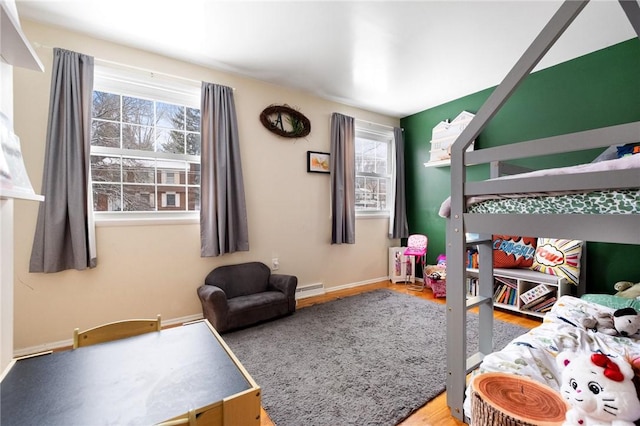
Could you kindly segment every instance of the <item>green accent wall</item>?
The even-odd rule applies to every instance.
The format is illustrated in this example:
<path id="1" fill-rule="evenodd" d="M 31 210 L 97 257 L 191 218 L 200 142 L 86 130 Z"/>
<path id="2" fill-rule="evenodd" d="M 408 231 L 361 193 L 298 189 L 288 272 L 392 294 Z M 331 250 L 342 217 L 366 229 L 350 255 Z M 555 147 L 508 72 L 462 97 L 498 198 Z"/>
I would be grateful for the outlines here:
<path id="1" fill-rule="evenodd" d="M 478 149 L 635 121 L 640 121 L 640 40 L 635 38 L 531 74 L 524 81 L 490 122 L 474 143 Z M 475 114 L 494 89 L 489 88 L 401 119 L 401 125 L 405 130 L 405 153 L 408 221 L 410 233 L 425 233 L 428 237 L 428 263 L 434 263 L 438 254 L 445 252 L 446 220 L 438 216 L 439 205 L 450 195 L 450 167 L 423 167 L 428 158 L 432 128 L 442 120 L 455 118 L 463 109 Z M 614 293 L 614 282 L 625 280 L 640 283 L 640 246 L 603 243 L 587 243 L 587 291 L 597 293 Z M 540 168 L 557 167 L 588 162 L 594 159 L 604 149 L 599 149 L 528 159 L 520 164 Z M 488 165 L 471 166 L 467 176 L 473 180 L 488 178 Z"/>

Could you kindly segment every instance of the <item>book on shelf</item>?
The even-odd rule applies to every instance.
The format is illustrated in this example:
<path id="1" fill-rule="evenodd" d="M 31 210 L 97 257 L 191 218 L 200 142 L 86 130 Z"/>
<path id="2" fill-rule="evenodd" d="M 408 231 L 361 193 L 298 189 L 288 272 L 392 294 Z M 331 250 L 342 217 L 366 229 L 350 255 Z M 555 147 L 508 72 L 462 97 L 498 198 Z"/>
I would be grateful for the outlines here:
<path id="1" fill-rule="evenodd" d="M 498 297 L 502 288 L 501 286 L 496 286 L 495 285 L 494 290 L 493 300 L 496 301 L 498 300 Z"/>
<path id="2" fill-rule="evenodd" d="M 498 300 L 496 300 L 498 303 L 510 305 L 515 305 L 514 300 L 515 302 L 516 294 L 516 289 L 506 285 L 503 285 L 501 291 L 500 295 Z"/>
<path id="3" fill-rule="evenodd" d="M 554 303 L 551 304 L 543 308 L 536 312 L 542 313 L 545 313 L 550 311 L 555 303 L 555 300 Z"/>
<path id="4" fill-rule="evenodd" d="M 543 284 L 540 284 L 527 291 L 520 295 L 521 302 L 527 305 L 546 296 L 552 292 L 552 288 L 550 288 Z"/>
<path id="5" fill-rule="evenodd" d="M 547 298 L 543 297 L 534 300 L 528 303 L 522 305 L 521 308 L 522 309 L 528 310 L 532 310 L 533 307 L 545 301 L 546 299 Z"/>
<path id="6" fill-rule="evenodd" d="M 515 289 L 517 288 L 517 280 L 509 278 L 495 276 L 494 279 L 497 283 L 503 284 Z"/>
<path id="7" fill-rule="evenodd" d="M 471 277 L 467 278 L 467 294 L 470 296 L 477 296 L 478 294 L 478 280 L 475 278 Z"/>
<path id="8" fill-rule="evenodd" d="M 558 299 L 554 296 L 548 299 L 542 303 L 533 307 L 532 310 L 536 312 L 545 312 L 549 310 L 550 310 L 557 300 Z"/>
<path id="9" fill-rule="evenodd" d="M 506 286 L 498 286 L 498 293 L 496 297 L 494 297 L 494 301 L 500 303 L 503 297 L 506 290 Z"/>
<path id="10" fill-rule="evenodd" d="M 542 298 L 542 300 L 537 300 L 529 304 L 522 307 L 522 309 L 529 310 L 535 312 L 539 312 L 546 307 L 550 307 L 556 302 L 557 298 L 555 295 L 550 295 L 550 296 Z"/>
<path id="11" fill-rule="evenodd" d="M 475 249 L 468 249 L 467 252 L 467 268 L 475 268 L 477 269 L 479 265 L 478 262 L 478 251 Z"/>
<path id="12" fill-rule="evenodd" d="M 501 293 L 500 300 L 499 298 L 499 303 L 505 303 L 505 300 L 507 296 L 508 292 L 509 291 L 507 286 L 503 286 L 503 290 Z"/>
<path id="13" fill-rule="evenodd" d="M 511 305 L 512 305 L 512 300 L 514 300 L 515 294 L 515 289 L 508 287 L 508 295 L 505 300 L 505 303 Z"/>
<path id="14" fill-rule="evenodd" d="M 510 297 L 510 293 L 511 291 L 510 287 L 506 286 L 505 285 L 505 290 L 502 298 L 501 303 L 506 304 L 507 304 Z"/>

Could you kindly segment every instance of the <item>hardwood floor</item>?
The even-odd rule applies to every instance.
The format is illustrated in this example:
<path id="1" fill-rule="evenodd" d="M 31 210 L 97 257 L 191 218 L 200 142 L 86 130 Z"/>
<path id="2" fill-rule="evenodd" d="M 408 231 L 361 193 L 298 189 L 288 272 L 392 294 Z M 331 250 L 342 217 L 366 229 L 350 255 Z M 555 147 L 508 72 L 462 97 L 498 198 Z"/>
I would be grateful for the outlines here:
<path id="1" fill-rule="evenodd" d="M 309 306 L 381 288 L 386 288 L 439 303 L 444 304 L 446 299 L 435 298 L 430 289 L 426 288 L 421 292 L 412 291 L 407 289 L 405 284 L 392 284 L 389 280 L 377 283 L 333 292 L 324 295 L 306 298 L 298 301 L 297 309 L 302 309 Z M 399 424 L 402 426 L 451 426 L 466 425 L 464 423 L 451 416 L 446 400 L 446 391 L 426 404 L 409 417 Z M 497 310 L 493 313 L 495 318 L 507 322 L 530 328 L 537 326 L 542 322 L 538 319 L 530 318 L 523 315 Z M 261 426 L 276 426 L 262 408 Z"/>

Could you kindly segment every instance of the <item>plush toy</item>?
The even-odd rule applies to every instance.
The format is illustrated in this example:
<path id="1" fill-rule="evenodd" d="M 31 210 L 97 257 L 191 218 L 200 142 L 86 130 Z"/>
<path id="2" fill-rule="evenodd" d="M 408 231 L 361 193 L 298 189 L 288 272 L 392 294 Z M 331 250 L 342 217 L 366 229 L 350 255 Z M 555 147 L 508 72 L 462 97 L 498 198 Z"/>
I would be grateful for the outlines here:
<path id="1" fill-rule="evenodd" d="M 614 311 L 613 318 L 614 327 L 620 335 L 627 337 L 638 334 L 640 331 L 640 315 L 632 306 Z"/>
<path id="2" fill-rule="evenodd" d="M 621 281 L 614 284 L 614 289 L 618 292 L 614 295 L 616 296 L 628 298 L 640 298 L 640 283 L 633 283 L 629 281 Z"/>
<path id="3" fill-rule="evenodd" d="M 555 358 L 561 373 L 561 382 L 560 393 L 570 407 L 566 414 L 566 419 L 562 426 L 588 426 L 592 425 L 611 426 L 634 426 L 634 421 L 640 419 L 640 404 L 633 381 L 634 373 L 631 366 L 626 361 L 619 359 L 614 360 L 601 353 L 592 353 L 562 352 Z"/>
<path id="4" fill-rule="evenodd" d="M 600 312 L 594 317 L 589 317 L 583 318 L 581 322 L 584 327 L 599 332 L 609 335 L 614 336 L 618 334 L 618 332 L 615 327 L 613 317 L 610 313 Z"/>
<path id="5" fill-rule="evenodd" d="M 594 317 L 587 317 L 582 319 L 581 323 L 585 328 L 609 335 L 614 336 L 620 335 L 626 337 L 636 335 L 640 335 L 640 314 L 632 307 L 618 309 L 612 314 L 601 312 Z"/>

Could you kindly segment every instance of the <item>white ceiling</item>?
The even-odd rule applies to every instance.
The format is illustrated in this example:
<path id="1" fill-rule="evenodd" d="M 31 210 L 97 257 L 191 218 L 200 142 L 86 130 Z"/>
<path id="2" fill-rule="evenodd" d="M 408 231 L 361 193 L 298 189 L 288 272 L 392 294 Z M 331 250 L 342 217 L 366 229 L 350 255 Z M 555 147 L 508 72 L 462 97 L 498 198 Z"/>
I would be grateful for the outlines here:
<path id="1" fill-rule="evenodd" d="M 21 18 L 61 26 L 96 37 L 190 62 L 308 91 L 320 97 L 397 117 L 403 117 L 498 84 L 561 4 L 559 0 L 539 1 L 332 1 L 109 0 L 15 0 Z M 539 70 L 634 37 L 635 33 L 616 0 L 595 0 L 587 6 L 538 66 Z"/>

